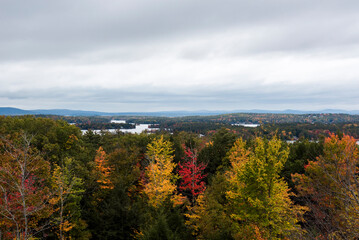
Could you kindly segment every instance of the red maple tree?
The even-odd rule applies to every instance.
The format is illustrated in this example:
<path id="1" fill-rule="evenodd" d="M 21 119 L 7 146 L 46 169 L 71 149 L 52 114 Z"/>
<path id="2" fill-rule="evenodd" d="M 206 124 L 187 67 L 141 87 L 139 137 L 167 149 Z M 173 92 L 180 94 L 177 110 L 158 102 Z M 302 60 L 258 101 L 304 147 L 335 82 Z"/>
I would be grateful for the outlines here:
<path id="1" fill-rule="evenodd" d="M 185 161 L 181 164 L 180 162 L 178 165 L 179 169 L 178 172 L 182 180 L 180 184 L 179 189 L 187 194 L 192 199 L 192 203 L 194 203 L 196 197 L 200 194 L 205 190 L 205 182 L 202 180 L 207 176 L 203 174 L 203 170 L 206 168 L 206 164 L 198 163 L 197 158 L 197 150 L 192 151 L 190 148 L 184 146 L 185 154 Z"/>

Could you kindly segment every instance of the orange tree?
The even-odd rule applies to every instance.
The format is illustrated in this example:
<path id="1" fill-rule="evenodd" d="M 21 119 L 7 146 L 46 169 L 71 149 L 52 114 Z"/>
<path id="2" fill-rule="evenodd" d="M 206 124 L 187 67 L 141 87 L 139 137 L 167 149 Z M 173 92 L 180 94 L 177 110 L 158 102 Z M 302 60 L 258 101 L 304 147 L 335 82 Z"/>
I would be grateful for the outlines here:
<path id="1" fill-rule="evenodd" d="M 101 189 L 112 189 L 114 188 L 113 184 L 110 179 L 111 169 L 111 168 L 108 163 L 106 152 L 104 151 L 102 147 L 99 147 L 99 148 L 96 153 L 95 162 L 95 169 L 97 173 L 97 177 L 98 177 L 97 181 L 99 184 Z"/>
<path id="2" fill-rule="evenodd" d="M 300 195 L 311 210 L 310 215 L 312 219 L 309 223 L 308 228 L 309 232 L 313 234 L 313 237 L 318 237 L 336 239 L 357 239 L 359 236 L 358 225 L 359 227 L 359 187 L 358 174 L 359 154 L 355 139 L 345 134 L 342 138 L 331 133 L 330 137 L 326 138 L 324 144 L 324 153 L 314 161 L 310 161 L 305 167 L 305 174 L 295 174 L 293 177 Z"/>

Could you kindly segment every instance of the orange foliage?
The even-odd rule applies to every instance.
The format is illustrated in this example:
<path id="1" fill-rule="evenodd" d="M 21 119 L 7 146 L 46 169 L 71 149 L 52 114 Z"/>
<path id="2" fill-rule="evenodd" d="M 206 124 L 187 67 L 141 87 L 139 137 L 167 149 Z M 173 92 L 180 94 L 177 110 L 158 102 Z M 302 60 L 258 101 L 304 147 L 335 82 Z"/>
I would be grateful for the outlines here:
<path id="1" fill-rule="evenodd" d="M 113 184 L 109 178 L 111 173 L 111 168 L 108 164 L 106 157 L 106 153 L 101 146 L 100 148 L 99 146 L 95 159 L 95 164 L 96 169 L 99 174 L 97 181 L 100 185 L 100 188 L 105 189 L 112 189 L 114 188 Z"/>
<path id="2" fill-rule="evenodd" d="M 294 181 L 298 184 L 297 188 L 301 196 L 308 199 L 307 204 L 310 208 L 315 219 L 315 223 L 322 236 L 327 239 L 338 235 L 345 236 L 346 239 L 358 238 L 359 234 L 357 228 L 359 225 L 359 200 L 358 196 L 359 188 L 358 174 L 359 154 L 355 139 L 345 134 L 342 138 L 336 135 L 332 134 L 325 139 L 324 148 L 324 154 L 318 157 L 316 161 L 310 161 L 305 168 L 305 174 L 297 174 L 293 175 Z"/>

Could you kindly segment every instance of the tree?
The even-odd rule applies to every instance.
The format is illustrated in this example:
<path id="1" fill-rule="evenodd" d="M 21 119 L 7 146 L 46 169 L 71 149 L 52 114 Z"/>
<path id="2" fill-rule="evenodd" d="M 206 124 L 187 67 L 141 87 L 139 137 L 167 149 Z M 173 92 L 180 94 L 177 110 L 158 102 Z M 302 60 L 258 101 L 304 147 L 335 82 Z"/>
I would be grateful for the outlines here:
<path id="1" fill-rule="evenodd" d="M 205 190 L 205 183 L 203 180 L 204 176 L 203 171 L 205 169 L 206 165 L 202 163 L 198 163 L 197 158 L 197 154 L 196 150 L 192 150 L 184 145 L 185 150 L 185 154 L 186 158 L 184 162 L 178 164 L 179 169 L 178 172 L 182 180 L 180 184 L 179 188 L 184 192 L 188 191 L 188 194 L 191 200 L 192 204 L 194 204 L 196 197 L 200 194 Z"/>
<path id="2" fill-rule="evenodd" d="M 140 232 L 138 233 L 137 238 L 145 240 L 165 240 L 170 239 L 177 240 L 186 239 L 191 240 L 191 235 L 186 226 L 184 217 L 180 210 L 179 206 L 174 207 L 172 202 L 169 197 L 165 200 L 160 207 L 156 208 L 147 208 L 148 215 L 143 219 L 144 223 L 142 227 Z"/>
<path id="3" fill-rule="evenodd" d="M 177 176 L 173 172 L 176 165 L 173 161 L 173 152 L 171 142 L 164 140 L 162 136 L 153 140 L 147 147 L 146 157 L 148 161 L 148 165 L 145 169 L 144 177 L 142 180 L 143 191 L 148 199 L 148 204 L 146 207 L 147 214 L 142 215 L 144 218 L 140 227 L 140 231 L 137 236 L 141 239 L 188 239 L 183 217 L 178 208 L 181 203 L 182 205 L 182 196 L 175 193 Z"/>
<path id="4" fill-rule="evenodd" d="M 305 171 L 304 166 L 306 166 L 309 160 L 315 160 L 318 156 L 322 154 L 323 150 L 323 143 L 311 142 L 306 139 L 300 139 L 300 140 L 289 145 L 290 149 L 290 153 L 289 154 L 288 159 L 284 165 L 284 167 L 280 174 L 289 185 L 291 189 L 295 190 L 295 186 L 292 180 L 292 176 L 291 175 L 296 173 L 303 174 Z"/>
<path id="5" fill-rule="evenodd" d="M 186 225 L 192 230 L 192 234 L 198 239 L 220 240 L 225 239 L 233 239 L 232 234 L 232 220 L 230 217 L 232 210 L 232 208 L 228 206 L 228 200 L 226 197 L 226 193 L 229 189 L 229 184 L 226 180 L 224 174 L 220 172 L 217 172 L 204 192 L 199 195 L 194 205 L 188 207 L 190 211 L 184 215 L 187 217 Z"/>
<path id="6" fill-rule="evenodd" d="M 112 167 L 112 180 L 114 187 L 108 195 L 94 206 L 91 210 L 91 214 L 88 218 L 89 227 L 92 233 L 92 237 L 99 240 L 106 239 L 129 239 L 131 235 L 134 235 L 139 223 L 139 219 L 143 213 L 140 210 L 141 205 L 138 203 L 137 199 L 138 182 L 140 175 L 139 163 L 141 155 L 141 149 L 137 147 L 137 143 L 132 143 L 133 146 L 125 148 L 119 148 L 108 154 L 108 162 Z"/>
<path id="7" fill-rule="evenodd" d="M 309 161 L 305 168 L 305 174 L 295 174 L 293 177 L 300 195 L 304 200 L 306 205 L 311 209 L 310 218 L 307 226 L 309 231 L 315 237 L 319 236 L 328 239 L 357 239 L 359 236 L 358 228 L 359 224 L 359 186 L 358 175 L 359 153 L 355 138 L 345 135 L 341 139 L 338 135 L 331 134 L 329 138 L 325 138 L 323 155 L 317 157 L 316 161 Z"/>
<path id="8" fill-rule="evenodd" d="M 223 160 L 235 141 L 235 135 L 230 129 L 222 128 L 216 132 L 213 137 L 211 141 L 199 152 L 198 157 L 199 162 L 207 163 L 207 165 L 205 173 L 208 174 L 208 180 L 215 174 L 219 166 L 224 165 L 226 168 L 229 164 L 228 163 L 223 161 Z"/>
<path id="9" fill-rule="evenodd" d="M 24 133 L 19 136 L 16 136 L 11 139 L 9 137 L 1 139 L 0 145 L 1 149 L 0 162 L 0 213 L 1 221 L 5 223 L 5 230 L 12 238 L 21 239 L 29 239 L 44 228 L 46 224 L 39 224 L 40 220 L 49 217 L 53 211 L 49 206 L 49 200 L 51 196 L 49 189 L 45 184 L 50 168 L 49 163 L 44 160 L 36 150 L 31 147 L 32 137 Z"/>
<path id="10" fill-rule="evenodd" d="M 240 139 L 236 141 L 229 154 L 229 159 L 231 164 L 231 168 L 226 174 L 230 187 L 226 194 L 230 206 L 233 210 L 231 217 L 233 221 L 234 231 L 234 237 L 237 239 L 253 239 L 268 238 L 273 239 L 286 237 L 296 232 L 300 229 L 298 225 L 298 216 L 302 215 L 304 209 L 293 204 L 291 200 L 288 187 L 284 180 L 278 176 L 288 156 L 288 149 L 281 148 L 281 141 L 275 138 L 267 142 L 261 138 L 256 138 L 255 145 L 253 151 L 246 149 L 245 142 Z"/>
<path id="11" fill-rule="evenodd" d="M 173 161 L 173 154 L 172 145 L 169 141 L 165 141 L 161 135 L 161 138 L 153 140 L 147 147 L 147 158 L 149 162 L 145 170 L 145 178 L 142 182 L 144 188 L 143 191 L 147 196 L 149 200 L 150 205 L 156 208 L 160 206 L 164 202 L 167 197 L 172 195 L 177 187 L 174 183 L 176 178 L 173 174 L 173 171 L 176 165 Z"/>
<path id="12" fill-rule="evenodd" d="M 54 195 L 50 202 L 55 206 L 54 221 L 55 229 L 57 229 L 57 233 L 60 240 L 67 239 L 71 236 L 71 230 L 78 229 L 82 230 L 86 225 L 81 218 L 81 211 L 80 202 L 82 198 L 82 193 L 84 192 L 82 179 L 75 176 L 74 169 L 74 163 L 73 159 L 69 158 L 65 158 L 63 161 L 62 166 L 55 166 L 52 177 L 52 183 L 54 191 Z M 84 233 L 86 231 L 81 231 Z"/>
<path id="13" fill-rule="evenodd" d="M 94 162 L 95 160 L 95 168 L 98 174 L 98 178 L 97 181 L 99 184 L 101 189 L 112 189 L 114 188 L 113 184 L 110 179 L 111 167 L 109 166 L 108 165 L 106 153 L 101 146 L 100 148 L 99 146 Z"/>

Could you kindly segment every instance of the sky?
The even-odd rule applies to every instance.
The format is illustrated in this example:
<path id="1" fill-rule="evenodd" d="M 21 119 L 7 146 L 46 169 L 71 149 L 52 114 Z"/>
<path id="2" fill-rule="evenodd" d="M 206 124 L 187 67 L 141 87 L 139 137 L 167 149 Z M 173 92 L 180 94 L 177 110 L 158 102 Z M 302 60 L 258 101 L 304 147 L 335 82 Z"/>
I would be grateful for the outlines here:
<path id="1" fill-rule="evenodd" d="M 53 108 L 89 110 L 115 112 L 137 111 L 212 110 L 247 110 L 251 109 L 280 110 L 290 109 L 305 110 L 336 109 L 359 110 L 359 0 L 353 0 L 217 0 L 118 0 L 63 0 L 59 1 L 37 0 L 0 0 L 0 106 L 27 109 L 48 109 Z"/>

